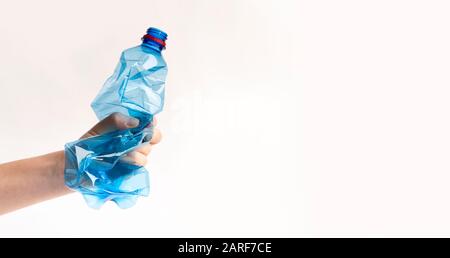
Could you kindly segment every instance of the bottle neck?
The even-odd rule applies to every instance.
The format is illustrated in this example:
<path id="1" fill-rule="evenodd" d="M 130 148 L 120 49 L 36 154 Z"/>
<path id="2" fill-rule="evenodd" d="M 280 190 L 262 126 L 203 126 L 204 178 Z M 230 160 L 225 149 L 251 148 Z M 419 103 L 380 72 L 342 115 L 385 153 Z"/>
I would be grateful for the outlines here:
<path id="1" fill-rule="evenodd" d="M 158 52 L 161 52 L 163 48 L 162 46 L 154 42 L 150 41 L 144 41 L 143 43 L 142 41 L 142 46 L 145 47 L 151 48 L 152 49 Z"/>

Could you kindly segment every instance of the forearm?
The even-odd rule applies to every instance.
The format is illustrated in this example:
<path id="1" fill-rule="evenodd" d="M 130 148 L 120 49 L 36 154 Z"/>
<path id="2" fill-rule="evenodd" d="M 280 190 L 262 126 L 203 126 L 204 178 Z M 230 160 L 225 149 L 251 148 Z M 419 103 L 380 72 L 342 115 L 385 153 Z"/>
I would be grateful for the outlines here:
<path id="1" fill-rule="evenodd" d="M 0 214 L 12 211 L 18 209 L 43 201 L 70 193 L 72 191 L 64 185 L 64 151 L 59 151 L 53 153 L 31 158 L 11 162 L 0 165 Z"/>

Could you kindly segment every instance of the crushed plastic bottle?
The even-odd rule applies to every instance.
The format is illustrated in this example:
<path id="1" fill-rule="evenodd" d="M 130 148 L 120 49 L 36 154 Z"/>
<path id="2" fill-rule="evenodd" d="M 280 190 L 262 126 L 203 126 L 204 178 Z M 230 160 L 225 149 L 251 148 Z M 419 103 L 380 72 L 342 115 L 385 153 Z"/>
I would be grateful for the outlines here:
<path id="1" fill-rule="evenodd" d="M 161 111 L 164 103 L 165 83 L 167 72 L 167 66 L 160 52 L 165 48 L 166 33 L 156 28 L 148 28 L 147 34 L 143 36 L 141 45 L 123 51 L 119 62 L 112 76 L 108 78 L 103 87 L 92 103 L 91 106 L 100 120 L 115 112 L 119 112 L 126 115 L 134 117 L 140 120 L 139 126 L 136 128 L 112 132 L 105 134 L 71 142 L 65 145 L 65 182 L 68 187 L 81 192 L 88 205 L 93 208 L 99 208 L 107 201 L 112 200 L 121 208 L 128 208 L 134 205 L 139 196 L 149 196 L 149 179 L 148 172 L 145 168 L 123 162 L 119 159 L 143 143 L 151 139 L 153 131 L 152 123 L 154 115 Z"/>

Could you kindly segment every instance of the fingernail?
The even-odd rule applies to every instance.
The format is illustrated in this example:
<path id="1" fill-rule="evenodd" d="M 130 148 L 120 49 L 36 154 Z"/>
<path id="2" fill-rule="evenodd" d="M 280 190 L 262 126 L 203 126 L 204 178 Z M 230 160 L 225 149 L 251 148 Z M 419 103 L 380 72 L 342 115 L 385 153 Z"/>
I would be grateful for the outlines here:
<path id="1" fill-rule="evenodd" d="M 148 134 L 150 135 L 146 135 L 144 139 L 145 142 L 149 142 L 152 138 L 152 135 Z"/>
<path id="2" fill-rule="evenodd" d="M 139 125 L 139 120 L 135 118 L 129 118 L 127 122 L 126 123 L 127 126 L 131 128 L 135 127 Z"/>

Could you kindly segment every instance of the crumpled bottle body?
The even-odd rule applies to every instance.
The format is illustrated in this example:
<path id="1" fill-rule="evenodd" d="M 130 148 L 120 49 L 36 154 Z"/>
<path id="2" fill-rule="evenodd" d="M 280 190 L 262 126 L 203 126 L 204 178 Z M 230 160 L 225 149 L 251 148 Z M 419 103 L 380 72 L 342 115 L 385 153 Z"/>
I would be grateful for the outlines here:
<path id="1" fill-rule="evenodd" d="M 91 106 L 100 120 L 115 112 L 138 118 L 140 122 L 138 128 L 117 131 L 72 142 L 65 144 L 65 182 L 68 187 L 81 192 L 88 205 L 93 208 L 99 208 L 107 201 L 114 201 L 120 208 L 128 208 L 134 205 L 139 196 L 149 196 L 149 177 L 148 172 L 145 168 L 123 162 L 120 158 L 152 138 L 153 130 L 151 124 L 154 115 L 161 111 L 164 104 L 165 82 L 167 71 L 167 66 L 160 52 L 156 49 L 143 45 L 125 50 L 121 56 L 120 61 L 111 77 L 106 81 L 101 90 L 92 103 Z"/>

